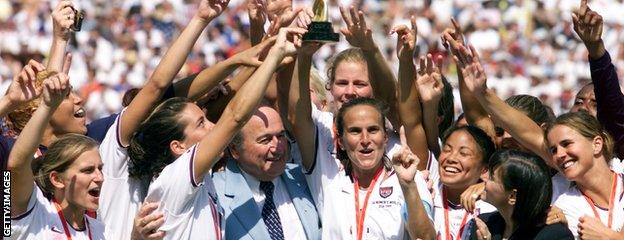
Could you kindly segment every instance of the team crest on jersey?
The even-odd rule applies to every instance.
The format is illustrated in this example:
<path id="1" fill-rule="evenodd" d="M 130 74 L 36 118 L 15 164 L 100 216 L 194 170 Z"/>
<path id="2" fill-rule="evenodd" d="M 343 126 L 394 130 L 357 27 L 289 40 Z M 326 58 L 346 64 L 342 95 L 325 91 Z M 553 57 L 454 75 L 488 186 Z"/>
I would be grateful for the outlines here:
<path id="1" fill-rule="evenodd" d="M 382 198 L 386 198 L 390 196 L 393 192 L 393 187 L 391 186 L 387 186 L 389 187 L 380 187 L 379 189 L 379 193 Z"/>

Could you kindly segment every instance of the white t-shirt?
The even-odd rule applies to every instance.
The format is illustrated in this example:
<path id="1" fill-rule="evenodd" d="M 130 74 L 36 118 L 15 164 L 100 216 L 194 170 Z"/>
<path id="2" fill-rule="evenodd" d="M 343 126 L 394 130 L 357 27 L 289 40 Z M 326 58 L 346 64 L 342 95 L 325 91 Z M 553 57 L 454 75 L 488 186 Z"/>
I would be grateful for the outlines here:
<path id="1" fill-rule="evenodd" d="M 97 214 L 97 218 L 105 223 L 107 231 L 106 234 L 107 239 L 130 239 L 135 216 L 139 210 L 145 196 L 147 186 L 139 180 L 129 177 L 128 170 L 128 165 L 129 157 L 127 153 L 127 148 L 120 143 L 120 120 L 124 110 L 117 117 L 113 124 L 109 129 L 99 148 L 99 152 L 103 162 L 103 169 L 104 181 L 100 193 L 99 208 Z"/>
<path id="2" fill-rule="evenodd" d="M 218 207 L 217 196 L 212 179 L 207 173 L 202 182 L 197 183 L 194 178 L 194 158 L 196 151 L 196 144 L 172 163 L 165 167 L 158 177 L 151 184 L 145 201 L 161 203 L 156 211 L 164 213 L 165 222 L 158 230 L 166 232 L 165 239 L 219 239 L 221 235 L 221 228 L 222 210 Z"/>
<path id="3" fill-rule="evenodd" d="M 42 191 L 35 185 L 29 200 L 28 205 L 27 212 L 19 216 L 12 218 L 11 227 L 11 237 L 8 239 L 66 239 L 63 223 L 61 221 L 56 208 L 50 199 L 45 197 Z M 87 240 L 92 239 L 96 240 L 105 239 L 104 234 L 104 224 L 97 220 L 89 217 L 85 215 L 86 222 L 84 230 L 78 231 L 69 224 L 67 226 L 71 235 L 72 239 L 82 239 Z"/>
<path id="4" fill-rule="evenodd" d="M 461 233 L 461 239 L 469 239 L 472 224 L 468 224 L 474 217 L 480 214 L 494 212 L 498 210 L 495 207 L 479 199 L 475 204 L 475 208 L 474 213 L 467 212 L 461 205 L 455 206 L 449 203 L 448 208 L 449 228 L 452 239 L 447 239 L 445 226 L 444 205 L 442 195 L 442 183 L 433 183 L 437 186 L 434 190 L 433 199 L 433 219 L 437 237 L 436 239 L 445 240 L 458 239 L 457 235 Z M 460 229 L 462 226 L 462 222 L 464 227 L 460 233 Z"/>
<path id="5" fill-rule="evenodd" d="M 558 197 L 569 189 L 571 182 L 566 179 L 564 175 L 560 171 L 551 178 L 553 187 L 552 204 Z M 621 174 L 619 173 L 624 173 L 624 164 L 619 158 L 614 158 L 609 161 L 609 165 L 610 169 L 616 173 Z"/>
<path id="6" fill-rule="evenodd" d="M 591 204 L 574 184 L 569 184 L 566 190 L 561 193 L 553 202 L 553 205 L 561 209 L 565 215 L 568 223 L 568 227 L 575 237 L 578 239 L 578 230 L 579 218 L 585 216 L 595 217 L 593 209 L 597 210 L 601 221 L 606 227 L 608 222 L 608 209 L 603 209 L 597 206 L 592 206 Z M 613 211 L 612 216 L 613 216 L 611 229 L 617 232 L 621 230 L 624 224 L 624 179 L 621 173 L 618 172 L 616 181 L 617 185 L 615 190 Z M 604 186 L 610 188 L 612 186 Z"/>
<path id="7" fill-rule="evenodd" d="M 320 127 L 317 122 L 317 147 L 315 164 L 305 176 L 312 195 L 316 203 L 323 226 L 322 233 L 322 239 L 356 239 L 357 231 L 354 184 L 341 168 L 339 163 L 335 159 L 333 153 L 332 134 L 330 129 Z M 372 191 L 369 199 L 364 222 L 362 239 L 408 239 L 409 237 L 405 228 L 407 207 L 398 179 L 393 170 L 381 176 L 374 186 L 370 186 L 368 191 Z M 419 193 L 429 217 L 431 217 L 432 198 L 419 171 L 415 177 L 415 179 Z M 360 190 L 360 205 L 363 206 L 366 193 Z"/>

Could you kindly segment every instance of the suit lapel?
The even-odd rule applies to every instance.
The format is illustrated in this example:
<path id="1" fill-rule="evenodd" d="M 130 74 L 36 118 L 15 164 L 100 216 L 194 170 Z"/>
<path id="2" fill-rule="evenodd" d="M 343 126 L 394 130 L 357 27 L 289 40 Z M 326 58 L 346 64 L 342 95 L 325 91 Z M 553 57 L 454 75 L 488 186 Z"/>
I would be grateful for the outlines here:
<path id="1" fill-rule="evenodd" d="M 310 195 L 306 190 L 307 186 L 304 180 L 303 176 L 297 177 L 293 176 L 293 174 L 298 174 L 297 170 L 292 170 L 288 165 L 285 173 L 280 176 L 285 184 L 294 206 L 298 214 L 300 220 L 308 239 L 314 239 L 316 234 L 318 234 L 319 224 L 319 219 Z"/>
<path id="2" fill-rule="evenodd" d="M 243 176 L 240 169 L 235 161 L 228 161 L 226 169 L 225 184 L 225 196 L 231 199 L 229 206 L 224 206 L 229 208 L 234 216 L 236 217 L 242 226 L 253 239 L 270 239 L 269 235 L 259 210 L 253 197 L 251 190 L 248 185 Z"/>

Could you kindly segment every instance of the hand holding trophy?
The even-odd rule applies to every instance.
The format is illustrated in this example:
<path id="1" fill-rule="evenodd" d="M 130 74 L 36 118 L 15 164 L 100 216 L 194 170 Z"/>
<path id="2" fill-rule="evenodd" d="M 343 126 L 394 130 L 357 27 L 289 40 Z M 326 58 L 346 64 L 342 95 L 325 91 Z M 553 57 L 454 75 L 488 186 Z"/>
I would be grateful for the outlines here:
<path id="1" fill-rule="evenodd" d="M 329 22 L 329 17 L 328 4 L 327 0 L 315 0 L 313 6 L 313 11 L 315 15 L 312 22 L 309 26 L 307 33 L 303 35 L 303 41 L 316 42 L 326 42 L 326 43 L 339 41 L 339 34 L 335 33 L 332 26 L 331 22 Z"/>

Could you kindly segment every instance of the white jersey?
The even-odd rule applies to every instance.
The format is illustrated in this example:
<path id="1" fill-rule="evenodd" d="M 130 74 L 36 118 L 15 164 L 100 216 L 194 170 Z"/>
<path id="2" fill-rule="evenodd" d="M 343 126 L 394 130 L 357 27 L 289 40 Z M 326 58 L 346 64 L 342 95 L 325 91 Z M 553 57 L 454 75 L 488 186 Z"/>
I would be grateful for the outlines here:
<path id="1" fill-rule="evenodd" d="M 567 187 L 553 202 L 553 205 L 561 209 L 565 215 L 568 223 L 568 227 L 575 237 L 579 240 L 578 231 L 579 218 L 585 216 L 595 217 L 594 209 L 598 214 L 601 221 L 606 227 L 608 222 L 609 209 L 603 209 L 595 205 L 586 199 L 584 195 L 580 191 L 575 184 L 571 183 Z M 614 205 L 612 211 L 612 222 L 611 229 L 617 232 L 621 231 L 624 224 L 624 179 L 621 173 L 616 175 L 616 185 L 614 199 Z M 559 186 L 563 186 L 560 183 Z"/>
<path id="2" fill-rule="evenodd" d="M 357 239 L 357 228 L 354 184 L 341 168 L 333 154 L 333 136 L 330 129 L 319 127 L 317 122 L 317 147 L 315 163 L 306 175 L 306 179 L 312 195 L 315 200 L 323 225 L 322 234 L 322 239 Z M 367 204 L 362 231 L 362 239 L 408 239 L 409 237 L 405 228 L 407 208 L 397 175 L 391 171 L 381 175 L 378 181 L 373 185 L 369 187 L 370 197 L 366 203 Z M 432 198 L 419 171 L 415 178 L 419 193 L 428 215 L 431 219 Z M 365 196 L 368 191 L 360 191 L 360 209 L 365 203 Z"/>
<path id="3" fill-rule="evenodd" d="M 553 190 L 552 200 L 553 204 L 557 198 L 562 194 L 568 190 L 571 183 L 565 177 L 560 171 L 551 178 L 552 182 L 552 186 Z M 619 174 L 624 173 L 624 164 L 619 158 L 614 158 L 609 161 L 609 166 L 612 171 Z"/>
<path id="4" fill-rule="evenodd" d="M 472 224 L 469 224 L 472 219 L 480 214 L 494 212 L 498 210 L 495 207 L 479 199 L 475 204 L 475 209 L 473 213 L 468 212 L 460 205 L 456 206 L 447 202 L 448 210 L 448 219 L 449 233 L 452 237 L 447 239 L 446 222 L 445 217 L 444 200 L 442 196 L 442 189 L 443 183 L 433 183 L 437 186 L 434 190 L 433 199 L 433 217 L 435 230 L 437 235 L 436 239 L 441 240 L 445 240 L 458 239 L 458 235 L 463 239 L 469 239 L 471 231 Z"/>
<path id="5" fill-rule="evenodd" d="M 207 173 L 202 182 L 197 183 L 194 178 L 194 158 L 196 151 L 196 144 L 172 163 L 165 167 L 159 176 L 150 186 L 147 196 L 145 200 L 149 202 L 161 202 L 157 211 L 164 213 L 165 222 L 158 230 L 166 232 L 165 239 L 220 239 L 221 235 L 221 227 L 222 212 L 218 206 L 217 201 L 217 195 L 210 175 Z"/>
<path id="6" fill-rule="evenodd" d="M 35 185 L 28 203 L 27 211 L 20 216 L 12 217 L 11 228 L 11 237 L 8 239 L 48 239 L 52 240 L 59 239 L 67 239 L 64 226 L 56 208 L 51 200 L 45 197 L 42 191 Z M 88 240 L 90 239 L 97 240 L 106 239 L 104 236 L 104 224 L 97 220 L 89 217 L 85 214 L 85 229 L 80 231 L 76 230 L 69 224 L 66 225 L 72 239 Z"/>
<path id="7" fill-rule="evenodd" d="M 120 120 L 124 112 L 122 111 L 107 132 L 105 137 L 100 145 L 99 150 L 103 163 L 103 169 L 104 181 L 100 193 L 99 208 L 97 214 L 97 218 L 104 222 L 107 227 L 106 235 L 107 239 L 130 239 L 135 216 L 139 210 L 145 196 L 147 186 L 139 180 L 129 177 L 128 170 L 128 164 L 129 158 L 127 152 L 127 146 L 122 146 L 120 139 Z"/>

